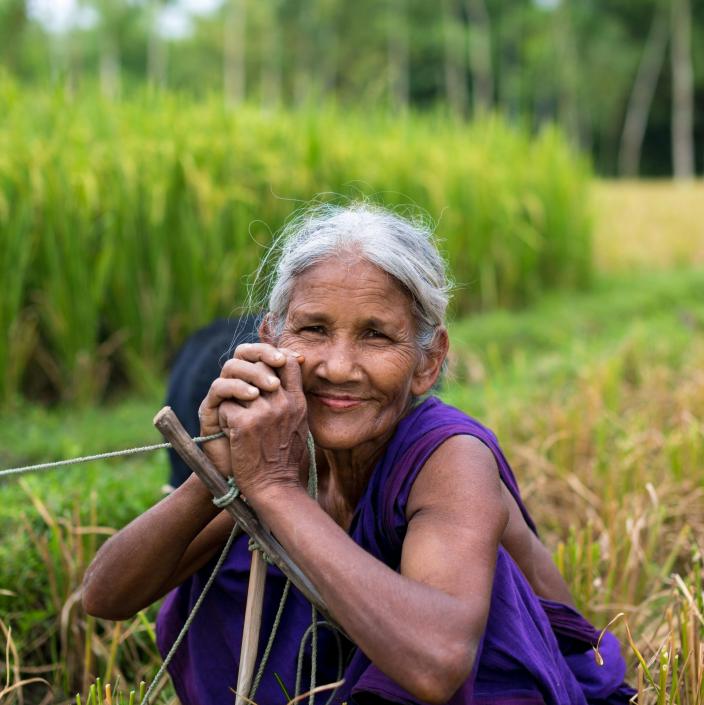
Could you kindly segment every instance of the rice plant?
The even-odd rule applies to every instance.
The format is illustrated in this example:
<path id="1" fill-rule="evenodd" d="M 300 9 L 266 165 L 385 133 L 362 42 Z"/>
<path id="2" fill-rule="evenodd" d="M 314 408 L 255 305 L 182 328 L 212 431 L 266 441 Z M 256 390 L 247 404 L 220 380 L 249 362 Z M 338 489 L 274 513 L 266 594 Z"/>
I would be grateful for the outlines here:
<path id="1" fill-rule="evenodd" d="M 544 289 L 587 285 L 591 272 L 588 168 L 555 130 L 547 130 L 536 138 L 496 117 L 465 125 L 435 114 L 394 117 L 381 113 L 346 113 L 332 106 L 309 110 L 264 113 L 252 106 L 229 112 L 217 98 L 196 103 L 176 95 L 137 94 L 121 103 L 109 103 L 89 92 L 75 96 L 19 88 L 4 79 L 0 84 L 0 100 L 6 108 L 0 128 L 0 274 L 9 292 L 0 305 L 0 321 L 12 334 L 0 341 L 0 402 L 7 402 L 20 391 L 32 398 L 51 398 L 83 404 L 102 398 L 107 387 L 127 384 L 142 391 L 162 372 L 169 355 L 190 331 L 218 316 L 227 316 L 244 303 L 247 279 L 272 235 L 293 211 L 316 196 L 323 199 L 369 198 L 393 207 L 412 204 L 437 220 L 437 231 L 458 282 L 456 311 L 464 312 L 502 306 L 523 306 Z"/>

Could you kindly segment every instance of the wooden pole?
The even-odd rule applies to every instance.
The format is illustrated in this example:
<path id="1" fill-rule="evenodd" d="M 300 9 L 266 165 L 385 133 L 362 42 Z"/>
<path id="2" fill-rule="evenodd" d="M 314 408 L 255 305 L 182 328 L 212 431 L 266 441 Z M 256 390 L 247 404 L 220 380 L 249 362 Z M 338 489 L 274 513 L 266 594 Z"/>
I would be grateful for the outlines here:
<path id="1" fill-rule="evenodd" d="M 263 602 L 267 565 L 260 551 L 254 550 L 252 554 L 242 640 L 237 684 L 235 705 L 247 705 L 255 668 L 260 634 Z"/>
<path id="2" fill-rule="evenodd" d="M 326 605 L 317 590 L 280 544 L 261 523 L 254 512 L 239 496 L 225 508 L 238 523 L 244 532 L 256 541 L 259 547 L 270 557 L 272 561 L 292 583 L 330 623 L 337 627 Z M 167 406 L 157 413 L 153 423 L 193 472 L 194 471 L 215 497 L 223 497 L 229 488 L 225 479 L 184 429 L 172 409 Z"/>

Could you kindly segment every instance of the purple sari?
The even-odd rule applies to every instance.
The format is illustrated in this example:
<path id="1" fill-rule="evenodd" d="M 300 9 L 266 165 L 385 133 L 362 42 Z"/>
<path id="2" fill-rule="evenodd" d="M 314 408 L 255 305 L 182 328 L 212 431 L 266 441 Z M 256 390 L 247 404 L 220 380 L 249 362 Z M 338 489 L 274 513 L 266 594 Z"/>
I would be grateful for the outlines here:
<path id="1" fill-rule="evenodd" d="M 597 666 L 592 648 L 600 633 L 571 607 L 537 597 L 508 553 L 499 547 L 487 625 L 471 675 L 449 701 L 450 705 L 625 705 L 634 692 L 623 683 L 625 667 L 616 638 L 608 632 L 599 646 L 605 665 Z M 516 481 L 493 433 L 475 420 L 433 397 L 416 406 L 401 422 L 378 463 L 354 515 L 349 534 L 356 543 L 390 567 L 398 570 L 406 528 L 406 506 L 412 485 L 427 459 L 444 441 L 455 435 L 475 435 L 493 452 L 502 480 L 517 502 L 530 528 L 536 529 L 521 500 Z M 203 605 L 169 669 L 182 705 L 231 705 L 236 682 L 250 561 L 246 536 L 241 536 L 234 544 Z M 333 695 L 332 703 L 354 702 L 355 696 L 374 696 L 394 703 L 423 704 L 376 668 L 359 649 L 345 640 L 340 654 L 337 636 L 327 629 L 319 628 L 316 684 L 337 681 L 339 658 L 343 661 L 345 685 Z M 293 696 L 300 640 L 311 623 L 311 605 L 292 587 L 279 630 L 255 700 L 260 705 L 285 705 L 287 700 L 277 681 L 277 676 Z M 212 569 L 211 562 L 167 596 L 157 619 L 158 645 L 163 655 L 168 651 Z M 278 569 L 269 566 L 265 596 L 259 655 L 260 659 L 286 581 Z M 304 652 L 302 693 L 308 690 L 311 667 L 310 642 Z M 331 694 L 321 692 L 315 703 L 327 703 Z"/>

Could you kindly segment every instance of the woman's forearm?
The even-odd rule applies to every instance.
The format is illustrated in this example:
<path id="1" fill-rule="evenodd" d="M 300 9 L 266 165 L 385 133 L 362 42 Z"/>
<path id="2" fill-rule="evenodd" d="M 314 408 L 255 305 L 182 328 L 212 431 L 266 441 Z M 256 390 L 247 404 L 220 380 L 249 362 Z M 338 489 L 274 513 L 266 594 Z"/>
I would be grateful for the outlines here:
<path id="1" fill-rule="evenodd" d="M 471 668 L 477 644 L 466 637 L 472 630 L 466 604 L 448 594 L 399 574 L 361 548 L 302 490 L 283 488 L 280 492 L 257 498 L 253 503 L 257 512 L 320 592 L 333 617 L 376 666 L 411 692 L 430 702 L 444 702 L 462 682 Z M 459 674 L 456 667 L 447 668 L 447 663 L 462 664 Z"/>
<path id="2" fill-rule="evenodd" d="M 88 613 L 113 619 L 127 619 L 162 595 L 172 575 L 183 570 L 182 560 L 192 542 L 212 521 L 219 511 L 212 503 L 212 496 L 196 476 L 191 476 L 182 486 L 109 539 L 100 549 L 86 572 L 83 583 L 83 602 Z"/>

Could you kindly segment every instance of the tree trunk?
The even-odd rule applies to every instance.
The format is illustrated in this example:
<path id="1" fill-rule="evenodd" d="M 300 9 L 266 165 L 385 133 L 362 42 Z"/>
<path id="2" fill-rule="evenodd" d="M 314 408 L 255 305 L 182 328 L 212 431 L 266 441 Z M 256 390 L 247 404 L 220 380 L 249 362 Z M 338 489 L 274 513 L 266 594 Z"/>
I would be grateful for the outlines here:
<path id="1" fill-rule="evenodd" d="M 672 76 L 672 138 L 673 174 L 675 179 L 692 179 L 695 173 L 693 124 L 694 108 L 694 87 L 691 42 L 691 11 L 689 0 L 671 0 L 672 20 L 671 60 Z"/>
<path id="2" fill-rule="evenodd" d="M 465 6 L 469 21 L 469 42 L 468 57 L 472 80 L 473 106 L 475 114 L 492 110 L 494 99 L 494 87 L 493 66 L 491 50 L 491 22 L 485 0 L 465 0 Z"/>
<path id="3" fill-rule="evenodd" d="M 298 28 L 295 46 L 295 69 L 293 79 L 293 100 L 296 105 L 303 105 L 309 102 L 315 89 L 316 78 L 313 63 L 313 48 L 312 43 L 316 28 L 311 17 L 311 3 L 305 0 L 300 5 L 298 16 Z"/>
<path id="4" fill-rule="evenodd" d="M 245 61 L 246 57 L 245 46 L 246 0 L 228 0 L 225 8 L 223 65 L 224 96 L 226 104 L 232 106 L 242 103 L 245 97 L 246 81 L 246 70 Z"/>
<path id="5" fill-rule="evenodd" d="M 463 33 L 456 16 L 454 0 L 442 0 L 442 17 L 444 48 L 444 66 L 446 97 L 448 103 L 453 113 L 462 117 L 466 116 L 468 103 L 467 80 L 465 65 L 465 50 L 463 44 Z"/>
<path id="6" fill-rule="evenodd" d="M 655 10 L 648 37 L 640 61 L 627 108 L 619 152 L 619 174 L 623 177 L 638 177 L 642 146 L 651 107 L 657 84 L 664 62 L 668 40 L 669 24 L 664 4 L 660 4 Z"/>
<path id="7" fill-rule="evenodd" d="M 149 83 L 155 86 L 165 86 L 166 62 L 166 47 L 163 38 L 159 35 L 158 26 L 159 15 L 162 5 L 161 0 L 150 0 L 149 11 L 149 32 L 147 50 L 147 73 Z"/>
<path id="8" fill-rule="evenodd" d="M 262 105 L 266 108 L 274 108 L 279 106 L 281 102 L 282 84 L 282 69 L 281 34 L 278 14 L 274 5 L 270 11 L 268 21 L 269 25 L 265 34 L 265 39 L 267 46 L 266 55 L 261 76 L 261 95 Z"/>
<path id="9" fill-rule="evenodd" d="M 582 146 L 581 122 L 579 113 L 578 84 L 579 79 L 575 45 L 576 41 L 571 20 L 571 0 L 562 0 L 554 12 L 556 21 L 555 27 L 558 65 L 556 69 L 559 76 L 559 88 L 558 109 L 560 122 L 574 145 Z"/>
<path id="10" fill-rule="evenodd" d="M 389 97 L 392 108 L 403 112 L 408 108 L 410 92 L 409 59 L 408 26 L 408 14 L 407 0 L 393 0 L 388 28 L 388 65 Z"/>

